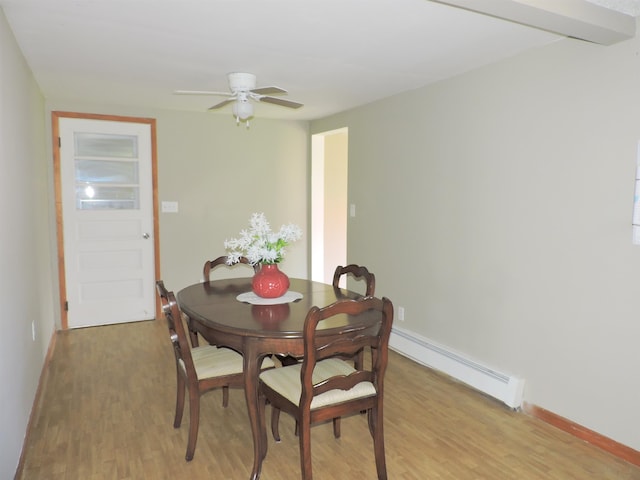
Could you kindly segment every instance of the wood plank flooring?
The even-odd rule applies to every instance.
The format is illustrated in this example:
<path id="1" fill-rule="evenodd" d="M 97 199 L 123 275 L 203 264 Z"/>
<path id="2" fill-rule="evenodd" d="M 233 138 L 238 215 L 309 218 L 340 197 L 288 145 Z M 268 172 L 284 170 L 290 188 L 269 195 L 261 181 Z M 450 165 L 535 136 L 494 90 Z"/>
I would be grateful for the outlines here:
<path id="1" fill-rule="evenodd" d="M 174 429 L 175 371 L 173 356 L 164 321 L 151 321 L 60 332 L 25 447 L 23 469 L 17 480 L 36 480 L 247 479 L 251 471 L 252 443 L 242 390 L 231 390 L 229 408 L 223 409 L 219 390 L 203 396 L 198 443 L 194 459 L 188 463 L 184 460 L 187 437 L 188 412 L 180 429 Z M 511 410 L 494 400 L 391 351 L 385 394 L 385 438 L 388 473 L 391 480 L 539 480 L 640 480 L 640 469 L 537 419 Z M 341 439 L 334 440 L 330 423 L 312 429 L 312 447 L 314 479 L 376 479 L 372 445 L 364 414 L 343 419 Z M 262 480 L 300 479 L 298 445 L 290 416 L 281 415 L 281 442 L 276 444 L 269 434 L 269 450 L 263 466 Z"/>

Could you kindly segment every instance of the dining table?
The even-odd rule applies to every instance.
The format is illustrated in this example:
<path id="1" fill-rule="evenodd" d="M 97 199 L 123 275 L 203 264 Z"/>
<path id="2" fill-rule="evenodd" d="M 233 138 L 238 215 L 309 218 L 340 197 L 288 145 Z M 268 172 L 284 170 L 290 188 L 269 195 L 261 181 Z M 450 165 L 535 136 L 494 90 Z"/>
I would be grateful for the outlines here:
<path id="1" fill-rule="evenodd" d="M 178 304 L 188 319 L 190 329 L 197 332 L 210 344 L 232 348 L 243 355 L 244 391 L 252 434 L 254 457 L 250 480 L 259 480 L 262 460 L 266 455 L 267 448 L 266 427 L 261 419 L 258 387 L 261 362 L 267 356 L 277 354 L 289 357 L 300 358 L 304 356 L 303 327 L 307 313 L 314 306 L 323 307 L 340 300 L 362 298 L 361 294 L 325 283 L 291 277 L 289 290 L 283 297 L 276 299 L 263 299 L 252 294 L 252 277 L 207 281 L 191 285 L 179 291 L 177 295 Z M 376 327 L 380 316 L 363 314 L 356 316 L 344 315 L 325 320 L 318 325 L 317 334 L 321 338 L 351 336 Z"/>

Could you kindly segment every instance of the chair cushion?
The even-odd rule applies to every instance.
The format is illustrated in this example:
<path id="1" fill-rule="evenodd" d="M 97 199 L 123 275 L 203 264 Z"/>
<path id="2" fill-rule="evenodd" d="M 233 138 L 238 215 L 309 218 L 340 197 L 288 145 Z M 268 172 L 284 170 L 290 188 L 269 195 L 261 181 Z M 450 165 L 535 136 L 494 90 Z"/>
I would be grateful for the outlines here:
<path id="1" fill-rule="evenodd" d="M 302 364 L 298 363 L 290 366 L 268 370 L 261 373 L 260 378 L 264 383 L 282 395 L 294 404 L 298 406 L 302 390 L 300 375 Z M 370 382 L 361 382 L 349 390 L 334 389 L 316 396 L 312 399 L 311 410 L 334 404 L 340 403 L 350 400 L 376 395 L 375 386 Z M 339 375 L 348 375 L 356 371 L 349 363 L 340 359 L 331 358 L 317 363 L 313 375 L 313 384 L 318 383 L 328 378 Z"/>
<path id="2" fill-rule="evenodd" d="M 232 349 L 208 345 L 203 346 L 191 349 L 191 353 L 198 380 L 235 374 L 241 374 L 243 371 L 243 356 Z M 271 358 L 267 357 L 263 361 L 261 369 L 270 368 L 276 366 Z M 180 361 L 181 368 L 184 370 L 184 363 Z"/>

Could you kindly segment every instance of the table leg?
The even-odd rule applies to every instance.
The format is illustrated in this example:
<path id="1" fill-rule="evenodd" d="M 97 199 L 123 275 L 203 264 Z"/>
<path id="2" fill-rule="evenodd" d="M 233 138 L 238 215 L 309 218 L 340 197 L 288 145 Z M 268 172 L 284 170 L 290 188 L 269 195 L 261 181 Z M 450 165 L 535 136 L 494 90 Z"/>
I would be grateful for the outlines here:
<path id="1" fill-rule="evenodd" d="M 253 440 L 254 454 L 253 471 L 252 469 L 251 480 L 258 480 L 260 477 L 262 461 L 266 453 L 266 431 L 264 425 L 264 419 L 260 422 L 260 416 L 258 392 L 258 381 L 259 369 L 258 364 L 260 359 L 256 343 L 251 339 L 247 339 L 243 353 L 244 357 L 244 388 L 247 407 Z"/>

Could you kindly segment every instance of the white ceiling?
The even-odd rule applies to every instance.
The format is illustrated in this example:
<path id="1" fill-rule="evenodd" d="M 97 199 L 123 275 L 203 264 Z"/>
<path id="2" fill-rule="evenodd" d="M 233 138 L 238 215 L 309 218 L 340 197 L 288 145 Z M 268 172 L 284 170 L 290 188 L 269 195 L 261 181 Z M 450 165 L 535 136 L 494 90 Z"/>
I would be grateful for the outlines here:
<path id="1" fill-rule="evenodd" d="M 234 71 L 256 73 L 259 86 L 277 85 L 290 91 L 286 98 L 306 104 L 297 111 L 263 103 L 256 106 L 256 116 L 308 120 L 322 117 L 441 80 L 557 40 L 564 36 L 446 4 L 426 0 L 0 0 L 0 4 L 28 63 L 45 97 L 58 101 L 83 102 L 203 111 L 222 100 L 218 97 L 177 96 L 172 93 L 175 89 L 228 91 L 226 73 Z M 590 0 L 631 16 L 640 16 L 640 0 Z M 545 3 L 541 0 L 502 0 L 502 4 Z M 582 0 L 555 0 L 569 5 L 586 3 Z M 231 115 L 229 107 L 211 114 Z"/>

